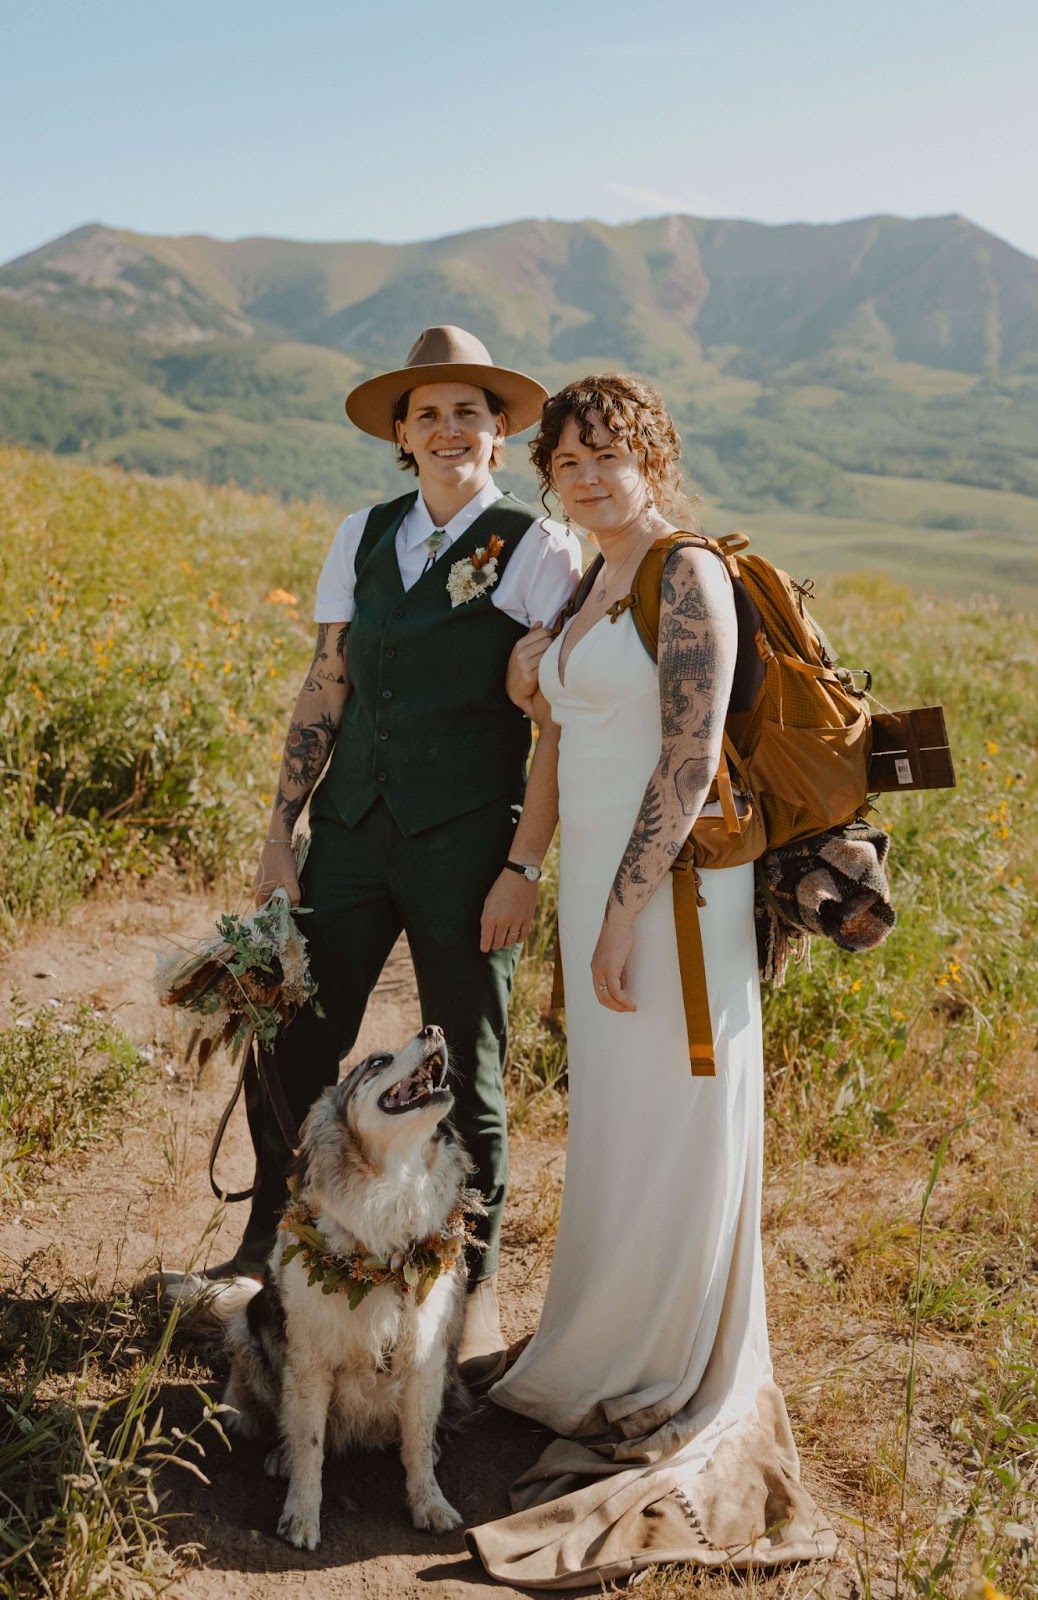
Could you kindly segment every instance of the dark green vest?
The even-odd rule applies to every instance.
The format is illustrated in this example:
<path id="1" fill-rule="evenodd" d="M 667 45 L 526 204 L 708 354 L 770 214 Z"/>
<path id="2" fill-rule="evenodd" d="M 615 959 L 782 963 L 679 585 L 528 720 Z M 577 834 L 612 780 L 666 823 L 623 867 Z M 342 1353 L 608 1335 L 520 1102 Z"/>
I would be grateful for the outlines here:
<path id="1" fill-rule="evenodd" d="M 492 604 L 492 589 L 453 608 L 446 584 L 452 564 L 470 557 L 495 534 L 504 542 L 496 563 L 498 583 L 514 550 L 539 513 L 506 494 L 486 510 L 407 592 L 403 589 L 395 548 L 397 529 L 418 496 L 414 493 L 371 509 L 357 554 L 355 604 L 347 651 L 350 691 L 329 766 L 314 798 L 313 810 L 356 826 L 377 798 L 382 798 L 404 834 L 414 834 L 500 798 L 522 800 L 531 724 L 506 696 L 504 681 L 509 654 L 526 629 Z"/>

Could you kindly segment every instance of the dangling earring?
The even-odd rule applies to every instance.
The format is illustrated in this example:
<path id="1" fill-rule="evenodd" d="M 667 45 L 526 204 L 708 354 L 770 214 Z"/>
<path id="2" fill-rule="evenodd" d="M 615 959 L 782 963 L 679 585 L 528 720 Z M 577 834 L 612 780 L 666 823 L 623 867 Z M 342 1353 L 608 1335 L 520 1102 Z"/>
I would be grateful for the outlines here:
<path id="1" fill-rule="evenodd" d="M 655 509 L 655 500 L 651 490 L 647 495 L 645 503 L 646 509 Z"/>
<path id="2" fill-rule="evenodd" d="M 570 516 L 567 510 L 563 509 L 562 512 L 562 519 L 567 526 L 571 525 L 570 524 Z"/>

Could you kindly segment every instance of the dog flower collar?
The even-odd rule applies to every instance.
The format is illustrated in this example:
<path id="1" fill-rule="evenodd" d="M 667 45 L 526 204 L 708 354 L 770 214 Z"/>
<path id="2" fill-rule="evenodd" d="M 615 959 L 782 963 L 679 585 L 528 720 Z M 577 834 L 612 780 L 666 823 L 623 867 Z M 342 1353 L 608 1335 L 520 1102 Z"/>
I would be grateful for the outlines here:
<path id="1" fill-rule="evenodd" d="M 405 1296 L 413 1294 L 417 1305 L 422 1304 L 438 1277 L 454 1269 L 463 1258 L 466 1246 L 478 1246 L 469 1216 L 485 1211 L 477 1192 L 467 1189 L 450 1213 L 442 1230 L 388 1257 L 370 1253 L 361 1245 L 348 1255 L 332 1253 L 324 1236 L 316 1226 L 316 1216 L 304 1201 L 295 1201 L 287 1210 L 278 1226 L 295 1237 L 282 1253 L 284 1263 L 299 1255 L 311 1287 L 319 1283 L 324 1294 L 345 1293 L 351 1310 L 356 1310 L 372 1289 L 391 1283 Z"/>

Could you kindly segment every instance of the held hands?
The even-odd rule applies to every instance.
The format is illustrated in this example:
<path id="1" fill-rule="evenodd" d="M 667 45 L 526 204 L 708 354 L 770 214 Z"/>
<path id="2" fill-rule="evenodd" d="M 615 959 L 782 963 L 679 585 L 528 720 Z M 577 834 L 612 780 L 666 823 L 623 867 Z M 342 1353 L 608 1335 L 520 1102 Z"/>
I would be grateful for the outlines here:
<path id="1" fill-rule="evenodd" d="M 552 633 L 539 622 L 535 622 L 514 647 L 507 667 L 505 685 L 509 698 L 528 716 L 535 717 L 534 703 L 538 688 L 538 670 L 540 661 L 552 641 Z"/>
<path id="2" fill-rule="evenodd" d="M 525 939 L 531 930 L 536 903 L 538 885 L 507 869 L 503 869 L 491 888 L 484 904 L 482 915 L 480 948 L 483 953 L 510 946 Z"/>
<path id="3" fill-rule="evenodd" d="M 268 841 L 264 844 L 254 881 L 254 903 L 257 908 L 264 906 L 277 887 L 283 887 L 287 890 L 291 906 L 296 906 L 300 903 L 301 891 L 297 876 L 294 853 L 290 843 L 273 843 Z"/>
<path id="4" fill-rule="evenodd" d="M 626 991 L 626 965 L 633 947 L 635 914 L 625 912 L 612 903 L 607 911 L 591 963 L 591 973 L 597 999 L 601 1005 L 618 1012 L 634 1012 L 637 1008 Z"/>

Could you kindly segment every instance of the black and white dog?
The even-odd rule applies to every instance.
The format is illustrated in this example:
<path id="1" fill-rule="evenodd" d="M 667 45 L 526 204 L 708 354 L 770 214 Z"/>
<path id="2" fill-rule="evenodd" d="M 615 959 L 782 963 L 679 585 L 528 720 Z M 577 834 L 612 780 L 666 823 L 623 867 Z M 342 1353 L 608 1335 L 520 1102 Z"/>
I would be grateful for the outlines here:
<path id="1" fill-rule="evenodd" d="M 246 1279 L 231 1280 L 212 1300 L 212 1311 L 223 1325 L 234 1362 L 224 1399 L 238 1414 L 231 1425 L 245 1437 L 256 1437 L 276 1423 L 281 1441 L 266 1460 L 268 1474 L 288 1478 L 288 1492 L 278 1531 L 295 1546 L 314 1550 L 319 1542 L 324 1450 L 399 1441 L 414 1526 L 444 1533 L 462 1520 L 441 1492 L 435 1473 L 437 1427 L 448 1388 L 456 1382 L 455 1356 L 464 1314 L 467 1177 L 472 1164 L 444 1122 L 452 1107 L 443 1031 L 428 1025 L 399 1052 L 370 1055 L 314 1104 L 303 1125 L 293 1184 L 295 1198 L 283 1220 L 262 1287 Z"/>

